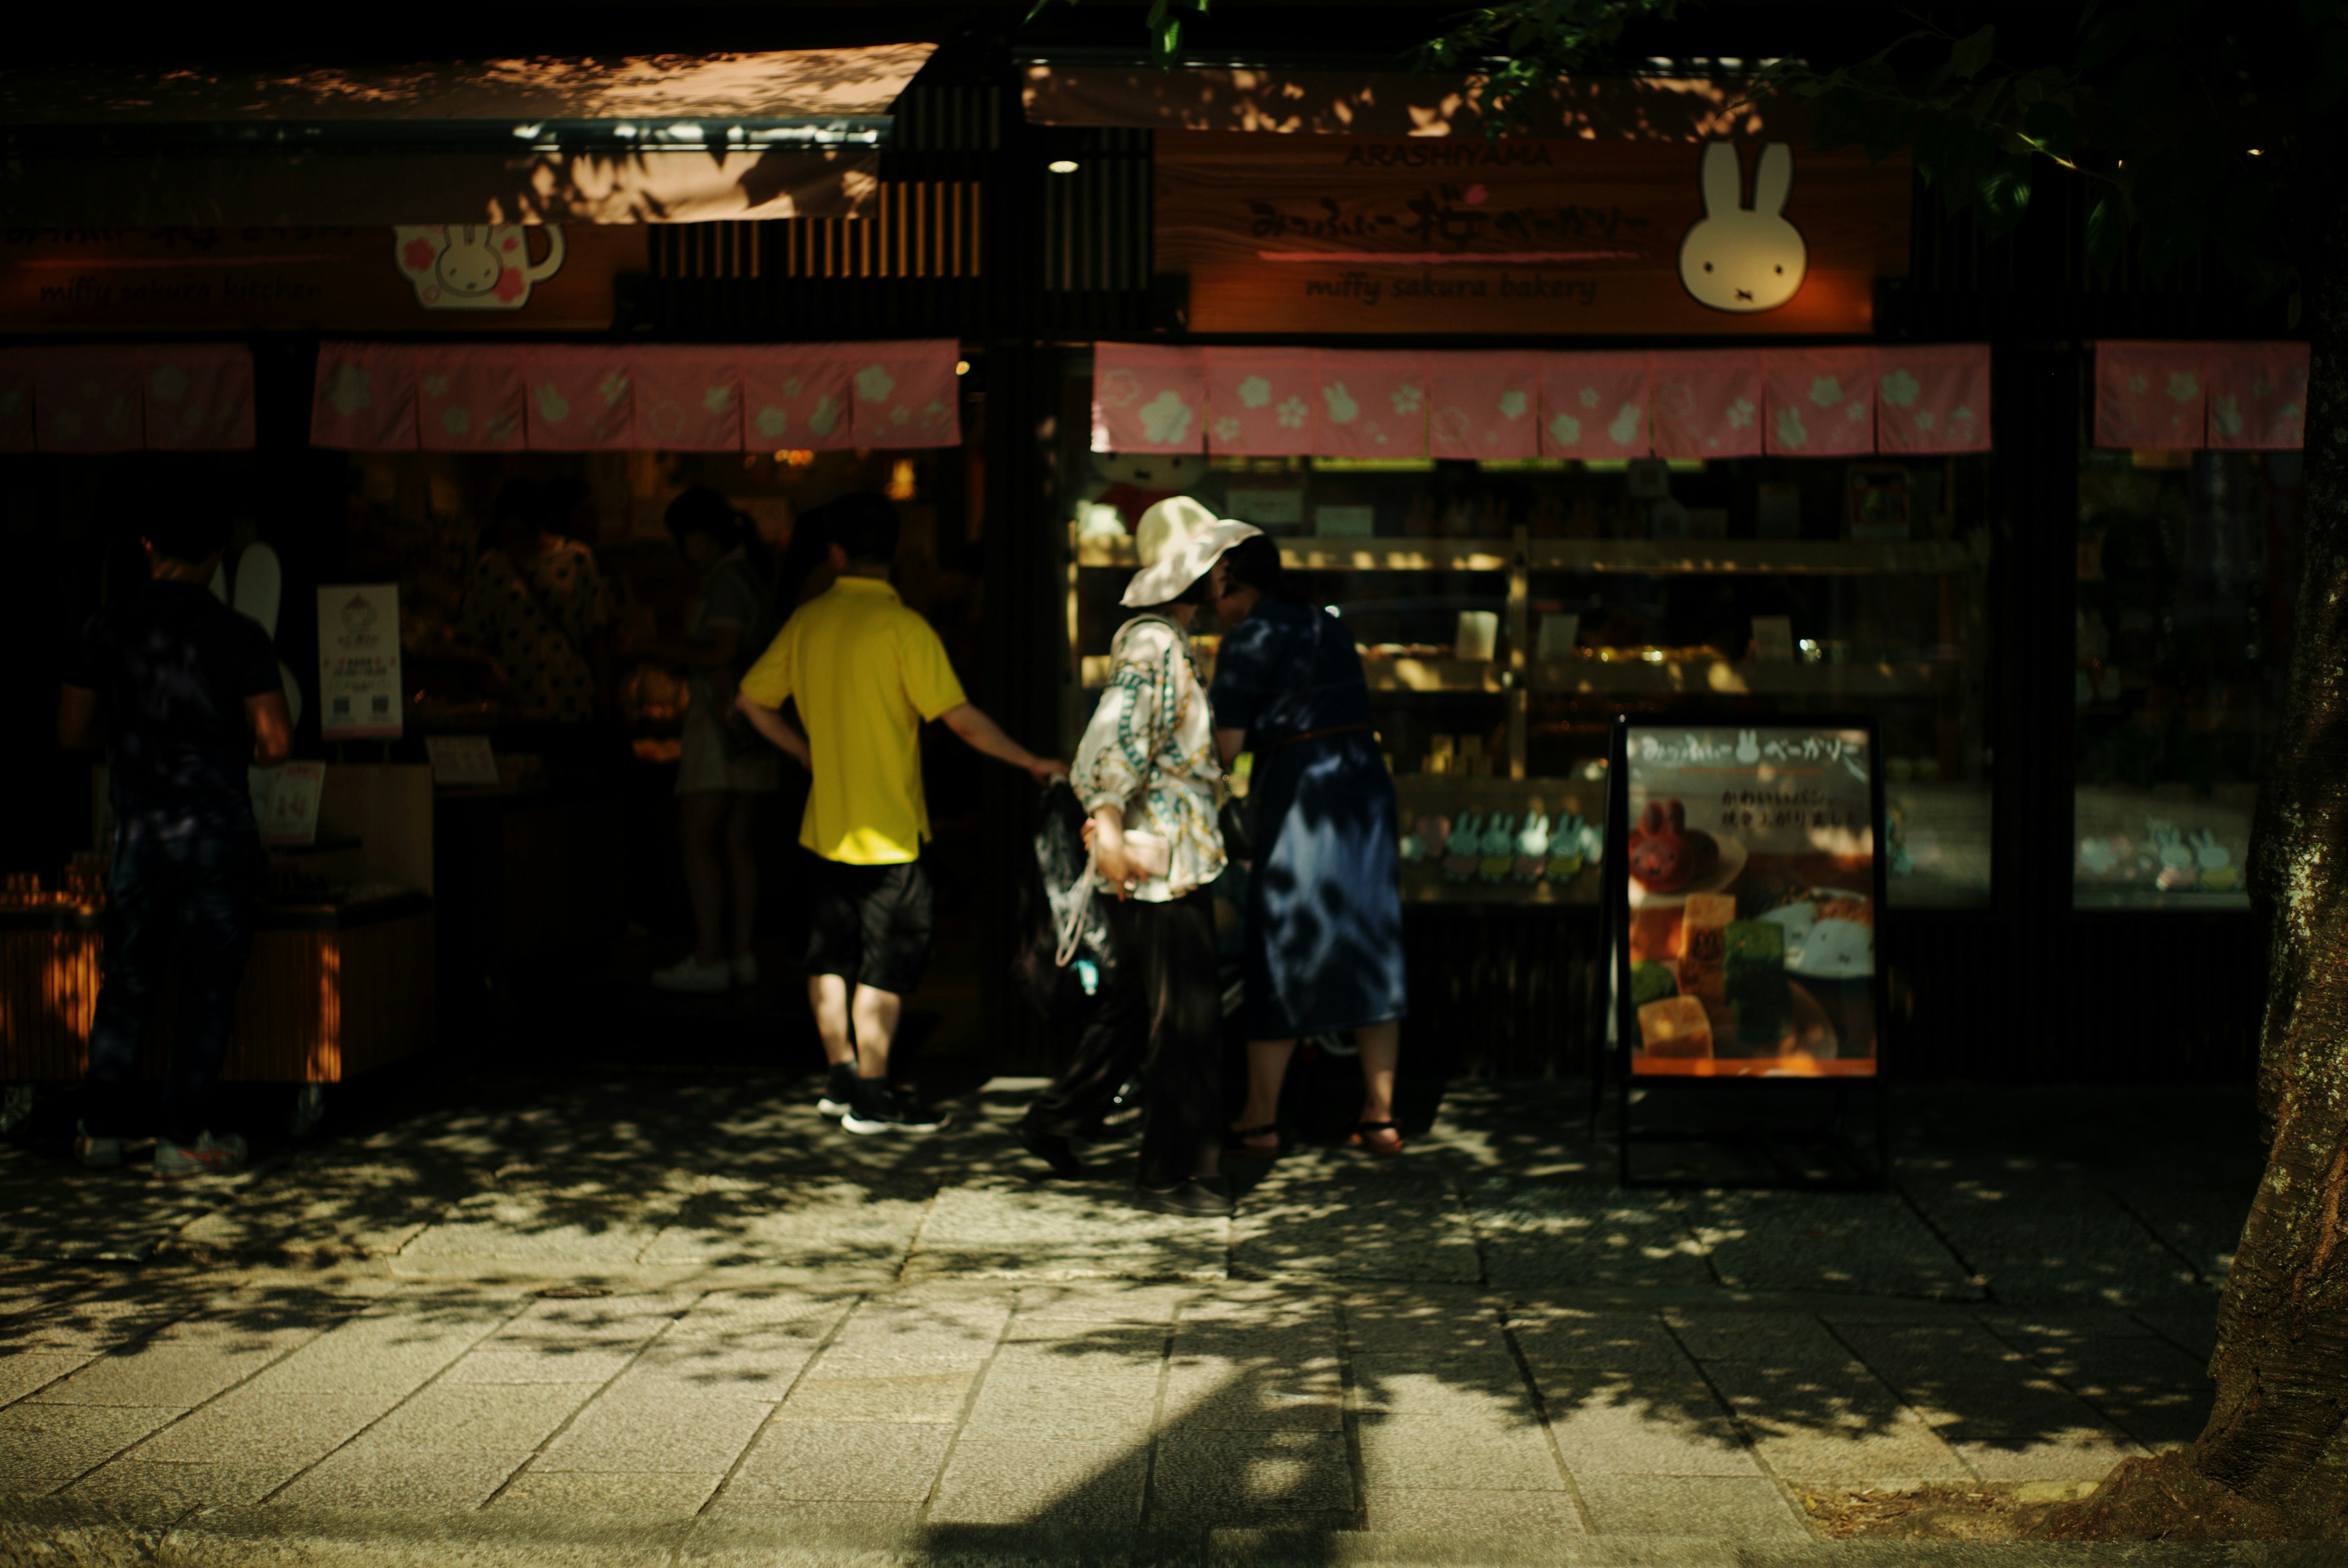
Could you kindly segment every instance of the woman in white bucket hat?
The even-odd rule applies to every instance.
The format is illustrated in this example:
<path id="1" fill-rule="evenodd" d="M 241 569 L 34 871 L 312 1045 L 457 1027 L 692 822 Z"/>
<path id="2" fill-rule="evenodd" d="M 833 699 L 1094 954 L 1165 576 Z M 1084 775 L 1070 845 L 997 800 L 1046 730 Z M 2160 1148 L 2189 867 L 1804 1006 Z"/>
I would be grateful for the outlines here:
<path id="1" fill-rule="evenodd" d="M 1028 1110 L 1019 1130 L 1025 1146 L 1063 1175 L 1080 1172 L 1071 1142 L 1101 1119 L 1130 1070 L 1134 1046 L 1144 1040 L 1144 1124 L 1137 1204 L 1161 1213 L 1227 1215 L 1233 1204 L 1220 1187 L 1220 1004 L 1210 886 L 1225 868 L 1216 806 L 1220 776 L 1211 712 L 1194 663 L 1188 629 L 1208 597 L 1210 572 L 1223 553 L 1261 530 L 1215 515 L 1190 497 L 1177 497 L 1149 507 L 1135 530 L 1139 569 L 1121 601 L 1137 611 L 1112 641 L 1110 678 L 1079 745 L 1069 782 L 1090 817 L 1096 897 L 1108 897 L 1118 959 L 1110 983 L 1067 1068 Z"/>

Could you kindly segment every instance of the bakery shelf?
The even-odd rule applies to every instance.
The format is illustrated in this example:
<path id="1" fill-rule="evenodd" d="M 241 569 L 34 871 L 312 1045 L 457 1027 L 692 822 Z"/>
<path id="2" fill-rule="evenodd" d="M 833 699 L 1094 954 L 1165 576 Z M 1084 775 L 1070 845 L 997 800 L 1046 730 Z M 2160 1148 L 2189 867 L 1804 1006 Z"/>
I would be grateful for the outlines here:
<path id="1" fill-rule="evenodd" d="M 1444 880 L 1437 866 L 1420 862 L 1402 867 L 1401 890 L 1405 905 L 1501 906 L 1567 908 L 1596 907 L 1600 895 L 1601 872 L 1590 866 L 1563 885 L 1545 878 L 1530 885 L 1515 881 L 1454 883 Z"/>
<path id="2" fill-rule="evenodd" d="M 1757 663 L 1712 660 L 1652 662 L 1612 662 L 1580 659 L 1535 662 L 1530 668 L 1529 686 L 1533 692 L 1622 695 L 1695 692 L 1721 695 L 1886 696 L 1941 693 L 1951 689 L 1953 672 L 1945 665 L 1917 661 L 1812 663 Z"/>
<path id="3" fill-rule="evenodd" d="M 1386 659 L 1366 658 L 1362 661 L 1366 684 L 1371 691 L 1463 692 L 1498 692 L 1509 689 L 1507 665 L 1490 661 L 1466 661 L 1452 659 Z"/>
<path id="4" fill-rule="evenodd" d="M 1527 561 L 1531 569 L 1670 575 L 1687 574 L 1945 574 L 1971 570 L 1976 565 L 1965 545 L 1955 541 L 1882 542 L 1826 540 L 1578 540 L 1532 539 L 1526 546 Z"/>
<path id="5" fill-rule="evenodd" d="M 1418 539 L 1291 537 L 1279 538 L 1284 566 L 1293 570 L 1456 570 L 1508 572 L 1515 565 L 1517 546 L 1509 539 L 1429 538 Z M 1129 537 L 1077 538 L 1075 555 L 1078 567 L 1133 569 L 1138 565 L 1134 542 Z"/>

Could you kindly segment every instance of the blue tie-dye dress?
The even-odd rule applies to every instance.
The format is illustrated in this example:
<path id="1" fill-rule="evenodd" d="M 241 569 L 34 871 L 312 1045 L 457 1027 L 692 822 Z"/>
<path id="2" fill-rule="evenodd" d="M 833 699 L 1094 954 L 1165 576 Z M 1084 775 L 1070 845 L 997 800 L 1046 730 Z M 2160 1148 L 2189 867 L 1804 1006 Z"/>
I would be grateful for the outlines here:
<path id="1" fill-rule="evenodd" d="M 1292 1038 L 1400 1019 L 1406 995 L 1399 891 L 1395 794 L 1375 733 L 1360 658 L 1342 624 L 1315 607 L 1265 599 L 1222 639 L 1210 692 L 1217 728 L 1245 728 L 1254 758 L 1250 785 L 1256 856 L 1245 902 L 1245 1002 L 1241 1021 L 1249 1039 Z"/>

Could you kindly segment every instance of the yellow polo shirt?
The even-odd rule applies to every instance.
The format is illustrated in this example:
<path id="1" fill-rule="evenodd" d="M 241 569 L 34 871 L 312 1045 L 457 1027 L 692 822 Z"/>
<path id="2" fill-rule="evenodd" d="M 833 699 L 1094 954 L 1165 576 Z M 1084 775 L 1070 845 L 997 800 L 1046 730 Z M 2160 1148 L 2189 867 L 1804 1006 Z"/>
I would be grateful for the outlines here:
<path id="1" fill-rule="evenodd" d="M 919 726 L 965 702 L 966 697 L 935 630 L 883 580 L 842 575 L 831 589 L 799 608 L 738 684 L 741 692 L 770 709 L 795 696 L 811 757 L 813 782 L 799 840 L 823 858 L 853 865 L 889 865 L 913 861 L 930 833 L 919 755 Z"/>

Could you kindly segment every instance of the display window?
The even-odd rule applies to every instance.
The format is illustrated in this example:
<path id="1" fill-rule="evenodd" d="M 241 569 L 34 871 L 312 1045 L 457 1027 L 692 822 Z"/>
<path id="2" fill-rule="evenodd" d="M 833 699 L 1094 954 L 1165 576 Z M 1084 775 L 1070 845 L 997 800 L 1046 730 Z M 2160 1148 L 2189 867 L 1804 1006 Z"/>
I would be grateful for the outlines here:
<path id="1" fill-rule="evenodd" d="M 1912 907 L 1985 907 L 1990 894 L 1990 785 L 1985 726 L 1988 671 L 1986 454 L 1688 457 L 1256 456 L 1240 452 L 1090 451 L 1082 436 L 1106 428 L 1088 367 L 1070 366 L 1063 427 L 1064 521 L 1069 535 L 1070 738 L 1105 681 L 1140 510 L 1178 492 L 1275 535 L 1299 586 L 1354 630 L 1401 805 L 1404 895 L 1412 903 L 1594 903 L 1598 896 L 1610 723 L 1625 711 L 1715 725 L 1839 712 L 1873 717 L 1883 739 L 1890 903 Z M 1202 620 L 1196 647 L 1210 674 L 1217 629 Z"/>
<path id="2" fill-rule="evenodd" d="M 2297 452 L 2087 450 L 2081 455 L 2075 605 L 2074 904 L 2084 908 L 2247 908 L 2244 877 L 2255 798 L 2281 713 L 2299 557 L 2302 459 Z"/>

